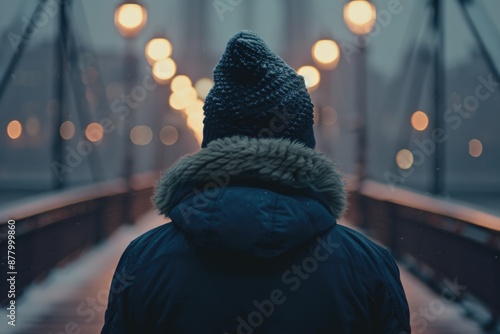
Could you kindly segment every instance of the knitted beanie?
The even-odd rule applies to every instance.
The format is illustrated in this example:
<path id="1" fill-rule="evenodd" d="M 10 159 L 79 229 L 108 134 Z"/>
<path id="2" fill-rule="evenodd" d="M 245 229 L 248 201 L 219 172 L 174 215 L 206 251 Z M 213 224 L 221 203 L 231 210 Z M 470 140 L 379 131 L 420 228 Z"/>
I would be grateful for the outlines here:
<path id="1" fill-rule="evenodd" d="M 313 105 L 305 84 L 303 77 L 299 75 L 271 50 L 259 36 L 250 31 L 241 31 L 233 36 L 228 43 L 226 49 L 214 70 L 214 85 L 206 97 L 204 107 L 204 126 L 202 147 L 206 147 L 211 140 L 238 135 L 259 138 L 285 138 L 300 142 L 311 148 L 315 148 L 315 141 L 313 129 Z"/>

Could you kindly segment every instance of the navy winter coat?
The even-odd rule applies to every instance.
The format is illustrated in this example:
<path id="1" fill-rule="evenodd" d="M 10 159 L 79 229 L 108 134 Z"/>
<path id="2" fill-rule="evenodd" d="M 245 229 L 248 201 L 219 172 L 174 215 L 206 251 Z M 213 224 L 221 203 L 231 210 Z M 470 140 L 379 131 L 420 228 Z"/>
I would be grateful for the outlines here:
<path id="1" fill-rule="evenodd" d="M 325 156 L 300 144 L 280 139 L 252 139 L 244 137 L 217 139 L 196 154 L 183 158 L 163 176 L 158 185 L 155 202 L 160 212 L 170 217 L 172 222 L 149 231 L 132 242 L 122 256 L 113 280 L 103 333 L 218 333 L 271 333 L 302 334 L 325 333 L 410 333 L 408 307 L 396 264 L 389 252 L 351 229 L 336 223 L 345 206 L 345 197 L 342 180 L 335 167 Z"/>

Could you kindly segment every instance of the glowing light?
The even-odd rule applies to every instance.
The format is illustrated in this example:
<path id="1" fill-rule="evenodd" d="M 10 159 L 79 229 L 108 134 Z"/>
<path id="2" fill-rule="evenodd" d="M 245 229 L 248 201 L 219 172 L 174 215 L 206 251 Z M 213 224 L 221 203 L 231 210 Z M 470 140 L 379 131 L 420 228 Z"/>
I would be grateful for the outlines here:
<path id="1" fill-rule="evenodd" d="M 337 111 L 332 107 L 328 106 L 323 108 L 322 108 L 320 120 L 321 120 L 321 124 L 328 126 L 334 125 L 336 123 L 337 117 Z"/>
<path id="2" fill-rule="evenodd" d="M 372 29 L 375 23 L 376 19 L 376 11 L 375 6 L 371 3 L 365 0 L 355 0 L 347 3 L 344 7 L 344 19 L 348 27 L 352 32 L 356 34 L 363 35 L 369 33 Z"/>
<path id="3" fill-rule="evenodd" d="M 191 79 L 185 75 L 178 75 L 172 79 L 171 86 L 172 93 L 173 92 L 178 92 L 191 87 L 192 85 Z"/>
<path id="4" fill-rule="evenodd" d="M 99 123 L 90 123 L 86 128 L 85 134 L 88 140 L 92 142 L 98 142 L 102 140 L 103 138 L 104 133 L 103 128 Z"/>
<path id="5" fill-rule="evenodd" d="M 10 122 L 7 127 L 7 133 L 10 139 L 16 139 L 20 137 L 22 133 L 22 127 L 21 123 L 17 120 L 14 120 Z"/>
<path id="6" fill-rule="evenodd" d="M 145 8 L 137 4 L 131 3 L 125 3 L 118 7 L 115 12 L 115 24 L 120 34 L 125 37 L 132 37 L 138 34 L 142 29 L 145 25 L 147 21 L 147 12 Z"/>
<path id="7" fill-rule="evenodd" d="M 176 128 L 172 126 L 168 125 L 164 127 L 163 127 L 160 132 L 160 138 L 163 144 L 167 145 L 167 146 L 175 144 L 178 140 L 179 134 Z"/>
<path id="8" fill-rule="evenodd" d="M 313 66 L 303 66 L 296 72 L 300 75 L 304 77 L 306 86 L 309 89 L 313 89 L 319 84 L 320 80 L 320 74 L 318 70 Z"/>
<path id="9" fill-rule="evenodd" d="M 340 54 L 340 50 L 336 42 L 332 40 L 319 40 L 313 45 L 312 50 L 312 55 L 315 62 L 320 66 L 326 68 L 331 69 L 335 68 L 338 63 Z"/>
<path id="10" fill-rule="evenodd" d="M 157 61 L 170 57 L 172 53 L 172 47 L 171 42 L 164 38 L 154 38 L 147 43 L 145 50 L 146 57 L 149 63 L 152 64 Z"/>
<path id="11" fill-rule="evenodd" d="M 469 141 L 469 153 L 472 157 L 476 158 L 482 155 L 483 147 L 482 142 L 477 139 L 473 139 Z"/>
<path id="12" fill-rule="evenodd" d="M 169 99 L 169 103 L 172 108 L 176 110 L 182 110 L 188 107 L 197 100 L 197 94 L 196 90 L 192 87 L 190 87 L 183 89 L 183 90 L 172 93 Z"/>
<path id="13" fill-rule="evenodd" d="M 132 142 L 136 145 L 146 145 L 150 143 L 153 137 L 153 133 L 150 127 L 142 125 L 138 125 L 140 126 L 136 126 L 131 130 L 130 134 L 130 138 Z"/>
<path id="14" fill-rule="evenodd" d="M 397 153 L 396 158 L 396 163 L 400 169 L 409 169 L 413 164 L 414 160 L 413 155 L 410 151 L 406 149 L 402 149 Z"/>
<path id="15" fill-rule="evenodd" d="M 34 137 L 38 135 L 39 134 L 40 126 L 40 121 L 35 117 L 29 117 L 26 122 L 26 131 L 29 136 Z"/>
<path id="16" fill-rule="evenodd" d="M 187 125 L 193 132 L 199 144 L 201 144 L 203 137 L 203 121 L 204 117 L 203 108 L 204 102 L 198 98 L 197 100 L 184 110 L 187 117 Z"/>
<path id="17" fill-rule="evenodd" d="M 176 71 L 176 65 L 174 61 L 170 58 L 166 58 L 166 59 L 161 60 L 154 63 L 152 70 L 153 76 L 155 80 L 156 81 L 161 84 L 164 84 L 175 75 Z"/>
<path id="18" fill-rule="evenodd" d="M 75 128 L 74 124 L 70 121 L 66 121 L 62 123 L 59 130 L 60 134 L 61 137 L 66 140 L 70 140 L 74 136 L 75 132 Z"/>
<path id="19" fill-rule="evenodd" d="M 419 111 L 417 111 L 412 114 L 411 119 L 411 123 L 414 129 L 418 131 L 423 131 L 428 127 L 429 121 L 428 117 L 425 112 Z"/>
<path id="20" fill-rule="evenodd" d="M 195 84 L 195 88 L 197 92 L 199 97 L 204 100 L 208 94 L 214 83 L 213 82 L 210 78 L 200 78 Z"/>

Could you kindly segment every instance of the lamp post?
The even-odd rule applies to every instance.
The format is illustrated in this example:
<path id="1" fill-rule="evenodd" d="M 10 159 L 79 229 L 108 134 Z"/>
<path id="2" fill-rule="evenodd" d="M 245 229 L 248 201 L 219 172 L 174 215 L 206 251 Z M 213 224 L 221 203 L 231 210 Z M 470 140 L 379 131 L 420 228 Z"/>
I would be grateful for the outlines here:
<path id="1" fill-rule="evenodd" d="M 139 34 L 146 24 L 147 20 L 147 11 L 139 2 L 133 1 L 124 1 L 119 5 L 115 11 L 114 18 L 115 25 L 119 33 L 126 39 L 125 56 L 125 92 L 130 93 L 137 78 L 137 71 L 138 63 L 133 51 L 133 38 Z M 132 193 L 133 157 L 133 146 L 129 137 L 135 117 L 133 110 L 123 122 L 124 138 L 124 156 L 123 177 L 125 178 L 127 186 L 127 194 L 125 198 L 124 215 L 125 221 L 128 225 L 133 223 L 132 198 Z"/>
<path id="2" fill-rule="evenodd" d="M 366 174 L 366 157 L 367 135 L 367 97 L 366 86 L 367 88 L 366 47 L 365 40 L 359 37 L 359 63 L 357 69 L 357 89 L 359 97 L 356 99 L 357 107 L 357 147 L 356 174 L 359 188 Z M 344 19 L 351 32 L 359 36 L 363 36 L 369 33 L 375 24 L 376 16 L 376 10 L 373 4 L 366 0 L 354 0 L 347 3 L 344 7 Z"/>
<path id="3" fill-rule="evenodd" d="M 320 100 L 320 104 L 318 110 L 318 118 L 317 123 L 318 129 L 318 133 L 321 137 L 322 149 L 326 154 L 332 154 L 332 144 L 325 132 L 323 127 L 324 119 L 323 111 L 325 107 L 329 107 L 332 103 L 332 98 L 333 87 L 332 76 L 329 72 L 337 67 L 340 57 L 340 49 L 337 43 L 332 39 L 326 38 L 318 40 L 314 43 L 311 49 L 311 55 L 323 78 L 323 82 L 321 90 L 325 94 L 321 94 L 322 100 Z"/>

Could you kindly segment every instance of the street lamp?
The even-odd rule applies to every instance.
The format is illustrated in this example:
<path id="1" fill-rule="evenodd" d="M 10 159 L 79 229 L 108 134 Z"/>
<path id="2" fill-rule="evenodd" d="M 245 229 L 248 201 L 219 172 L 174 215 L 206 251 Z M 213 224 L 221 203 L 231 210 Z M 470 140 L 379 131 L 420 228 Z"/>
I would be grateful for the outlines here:
<path id="1" fill-rule="evenodd" d="M 321 78 L 320 72 L 313 66 L 307 65 L 308 66 L 303 66 L 298 69 L 297 72 L 300 75 L 304 77 L 305 84 L 307 89 L 310 91 L 312 91 L 316 89 L 320 82 Z"/>
<path id="2" fill-rule="evenodd" d="M 157 61 L 153 64 L 152 71 L 153 77 L 157 83 L 162 84 L 162 85 L 168 83 L 171 78 L 175 75 L 177 68 L 176 64 L 174 60 L 170 58 L 166 58 L 161 60 Z"/>
<path id="3" fill-rule="evenodd" d="M 367 120 L 367 101 L 366 82 L 367 78 L 366 59 L 366 48 L 365 39 L 359 37 L 359 63 L 357 67 L 357 90 L 360 96 L 356 98 L 357 106 L 357 146 L 356 173 L 359 187 L 365 177 L 366 167 Z M 360 35 L 368 34 L 374 26 L 376 18 L 376 10 L 373 4 L 366 0 L 354 0 L 347 3 L 344 7 L 344 19 L 348 28 L 355 34 Z"/>
<path id="4" fill-rule="evenodd" d="M 366 0 L 354 0 L 347 3 L 344 7 L 344 19 L 348 27 L 354 34 L 361 35 L 368 34 L 372 29 L 375 23 L 376 19 L 376 10 L 373 4 Z"/>
<path id="5" fill-rule="evenodd" d="M 313 46 L 311 50 L 312 57 L 318 67 L 322 69 L 329 70 L 333 69 L 337 66 L 340 56 L 340 50 L 336 42 L 330 39 L 323 39 L 317 41 Z"/>
<path id="6" fill-rule="evenodd" d="M 137 79 L 138 65 L 138 58 L 134 55 L 132 39 L 138 35 L 147 23 L 147 11 L 138 1 L 124 1 L 115 9 L 114 18 L 115 25 L 119 33 L 126 39 L 125 54 L 125 93 L 130 94 Z M 132 177 L 134 170 L 133 144 L 129 136 L 135 117 L 133 110 L 128 117 L 123 122 L 124 155 L 123 168 L 123 176 L 126 181 L 127 187 L 127 193 L 125 198 L 124 213 L 125 223 L 132 224 L 134 219 L 132 206 Z"/>
<path id="7" fill-rule="evenodd" d="M 156 62 L 166 58 L 170 57 L 172 53 L 172 46 L 169 40 L 162 38 L 152 38 L 147 44 L 145 50 L 145 54 L 148 61 L 152 66 Z"/>
<path id="8" fill-rule="evenodd" d="M 115 11 L 115 16 L 114 18 L 115 24 L 120 34 L 124 37 L 133 37 L 139 34 L 142 29 L 147 23 L 147 12 L 145 7 L 136 2 L 130 1 L 124 1 Z"/>

